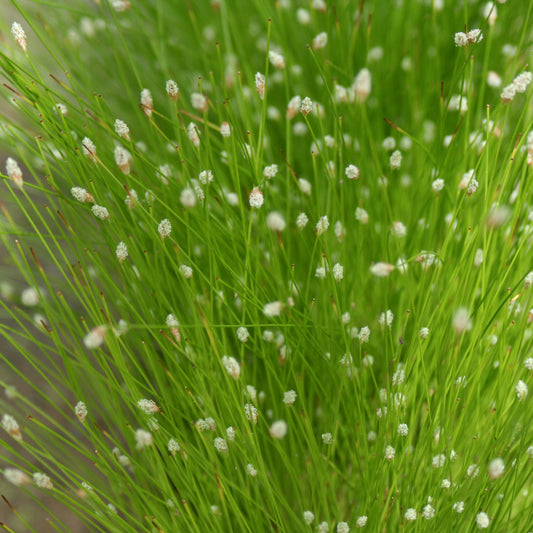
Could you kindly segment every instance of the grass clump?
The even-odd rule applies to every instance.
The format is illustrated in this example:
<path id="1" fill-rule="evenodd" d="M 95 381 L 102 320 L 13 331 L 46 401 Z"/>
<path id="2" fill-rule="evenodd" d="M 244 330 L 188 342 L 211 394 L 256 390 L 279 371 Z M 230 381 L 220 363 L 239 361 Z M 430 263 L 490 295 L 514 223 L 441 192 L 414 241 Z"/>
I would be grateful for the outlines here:
<path id="1" fill-rule="evenodd" d="M 533 439 L 528 391 L 532 369 L 532 187 L 533 146 L 531 92 L 531 5 L 486 2 L 390 1 L 203 1 L 195 2 L 72 0 L 65 2 L 14 2 L 16 24 L 4 20 L 6 46 L 0 55 L 5 101 L 1 142 L 9 156 L 2 175 L 1 236 L 9 257 L 1 290 L 2 385 L 5 389 L 1 436 L 3 477 L 38 501 L 49 491 L 95 532 L 234 531 L 348 531 L 365 526 L 369 531 L 525 531 L 533 525 L 531 486 Z M 42 505 L 53 529 L 70 531 L 61 513 Z M 7 531 L 15 517 L 1 519 Z"/>

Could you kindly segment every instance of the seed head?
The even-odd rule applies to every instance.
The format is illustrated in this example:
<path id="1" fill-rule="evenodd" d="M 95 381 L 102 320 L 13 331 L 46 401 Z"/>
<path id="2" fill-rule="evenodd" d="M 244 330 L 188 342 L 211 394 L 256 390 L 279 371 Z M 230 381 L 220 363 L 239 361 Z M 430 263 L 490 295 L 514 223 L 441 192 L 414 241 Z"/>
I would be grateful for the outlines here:
<path id="1" fill-rule="evenodd" d="M 255 84 L 256 90 L 259 95 L 261 100 L 265 99 L 264 98 L 265 88 L 265 76 L 258 72 L 255 75 Z"/>
<path id="2" fill-rule="evenodd" d="M 286 223 L 282 215 L 279 212 L 273 211 L 267 215 L 266 220 L 266 224 L 269 230 L 280 232 L 286 228 Z"/>
<path id="3" fill-rule="evenodd" d="M 226 121 L 222 123 L 220 127 L 220 132 L 223 137 L 227 138 L 231 136 L 231 129 L 230 124 Z"/>
<path id="4" fill-rule="evenodd" d="M 25 53 L 27 49 L 27 40 L 25 32 L 21 24 L 17 22 L 13 22 L 11 28 L 12 35 L 15 40 Z"/>
<path id="5" fill-rule="evenodd" d="M 189 138 L 195 147 L 199 147 L 200 143 L 199 132 L 196 126 L 192 121 L 188 126 L 187 129 L 188 134 Z"/>
<path id="6" fill-rule="evenodd" d="M 269 433 L 272 438 L 278 439 L 282 439 L 286 435 L 288 428 L 287 423 L 283 420 L 276 420 L 270 427 Z"/>
<path id="7" fill-rule="evenodd" d="M 348 179 L 352 179 L 355 180 L 359 178 L 360 173 L 359 168 L 354 165 L 351 164 L 347 166 L 345 170 L 345 174 Z"/>
<path id="8" fill-rule="evenodd" d="M 109 218 L 110 216 L 108 210 L 104 207 L 96 204 L 92 206 L 91 210 L 94 216 L 100 219 L 101 220 L 105 220 Z"/>
<path id="9" fill-rule="evenodd" d="M 96 152 L 96 148 L 94 144 L 90 138 L 86 137 L 85 136 L 82 140 L 82 150 L 85 157 L 92 161 L 96 161 L 97 159 Z"/>
<path id="10" fill-rule="evenodd" d="M 228 374 L 235 380 L 239 380 L 241 370 L 239 362 L 233 357 L 227 356 L 222 356 L 222 363 Z"/>
<path id="11" fill-rule="evenodd" d="M 37 472 L 33 474 L 33 480 L 37 486 L 37 487 L 45 489 L 53 489 L 53 485 L 49 477 L 46 474 Z"/>
<path id="12" fill-rule="evenodd" d="M 136 447 L 137 450 L 141 450 L 144 448 L 153 444 L 153 437 L 152 433 L 142 429 L 137 429 L 135 433 Z"/>
<path id="13" fill-rule="evenodd" d="M 171 100 L 175 101 L 178 99 L 179 95 L 179 89 L 177 83 L 173 80 L 167 80 L 166 85 L 166 91 Z"/>
<path id="14" fill-rule="evenodd" d="M 4 476 L 6 480 L 14 485 L 19 486 L 23 486 L 28 484 L 31 482 L 31 478 L 25 473 L 21 470 L 13 468 L 4 468 Z"/>
<path id="15" fill-rule="evenodd" d="M 22 172 L 16 160 L 10 157 L 6 161 L 6 173 L 8 176 L 15 184 L 19 189 L 22 189 L 23 183 L 23 177 Z"/>
<path id="16" fill-rule="evenodd" d="M 19 426 L 15 418 L 8 414 L 4 414 L 2 418 L 2 426 L 7 433 L 13 438 L 19 442 L 23 440 L 21 431 Z"/>
<path id="17" fill-rule="evenodd" d="M 171 234 L 172 228 L 171 223 L 168 219 L 164 219 L 159 223 L 158 228 L 158 232 L 163 240 L 165 238 L 167 237 Z"/>
<path id="18" fill-rule="evenodd" d="M 78 419 L 81 423 L 84 423 L 86 419 L 88 412 L 86 405 L 83 401 L 80 401 L 75 405 L 74 410 L 75 414 Z"/>
<path id="19" fill-rule="evenodd" d="M 484 512 L 481 512 L 476 515 L 476 523 L 478 528 L 481 529 L 485 529 L 489 527 L 490 523 L 490 519 L 488 515 Z"/>
<path id="20" fill-rule="evenodd" d="M 122 241 L 117 245 L 116 252 L 116 256 L 120 263 L 122 263 L 128 256 L 128 252 L 127 245 L 123 242 Z"/>
<path id="21" fill-rule="evenodd" d="M 354 92 L 357 102 L 363 102 L 367 99 L 371 92 L 372 86 L 372 80 L 370 71 L 366 68 L 362 68 L 356 76 L 353 84 L 352 89 Z"/>
<path id="22" fill-rule="evenodd" d="M 319 34 L 313 39 L 312 45 L 313 43 L 313 49 L 315 50 L 324 49 L 327 44 L 328 40 L 328 36 L 326 32 L 323 32 Z"/>
<path id="23" fill-rule="evenodd" d="M 286 65 L 284 57 L 280 54 L 274 51 L 270 50 L 269 53 L 269 59 L 270 63 L 276 68 L 279 69 L 283 69 L 287 66 Z"/>
<path id="24" fill-rule="evenodd" d="M 129 136 L 130 131 L 129 128 L 125 122 L 119 119 L 116 119 L 114 123 L 114 128 L 116 133 L 122 138 L 129 141 L 130 139 L 130 134 Z"/>
<path id="25" fill-rule="evenodd" d="M 249 203 L 251 207 L 255 208 L 259 208 L 263 205 L 264 201 L 264 196 L 260 189 L 256 186 L 251 192 L 249 196 Z"/>
<path id="26" fill-rule="evenodd" d="M 145 115 L 150 118 L 154 109 L 152 96 L 150 91 L 147 89 L 143 89 L 140 94 L 140 99 L 141 107 Z"/>

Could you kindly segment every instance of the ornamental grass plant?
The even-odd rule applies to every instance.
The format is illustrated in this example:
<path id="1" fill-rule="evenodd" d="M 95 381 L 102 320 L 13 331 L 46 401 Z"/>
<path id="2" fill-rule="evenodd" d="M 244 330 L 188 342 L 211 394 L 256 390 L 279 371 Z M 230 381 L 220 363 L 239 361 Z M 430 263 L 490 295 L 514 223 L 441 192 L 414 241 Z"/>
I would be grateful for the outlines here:
<path id="1" fill-rule="evenodd" d="M 3 254 L 0 295 L 0 470 L 3 480 L 0 525 L 5 531 L 74 531 L 65 516 L 75 514 L 87 532 L 131 533 L 218 532 L 347 532 L 362 528 L 377 532 L 525 532 L 533 530 L 533 435 L 530 387 L 533 377 L 533 113 L 530 65 L 533 59 L 533 3 L 519 0 L 335 0 L 176 0 L 3 0 L 11 6 L 1 16 L 1 128 L 0 234 Z M 22 493 L 36 504 L 22 512 L 12 503 Z"/>

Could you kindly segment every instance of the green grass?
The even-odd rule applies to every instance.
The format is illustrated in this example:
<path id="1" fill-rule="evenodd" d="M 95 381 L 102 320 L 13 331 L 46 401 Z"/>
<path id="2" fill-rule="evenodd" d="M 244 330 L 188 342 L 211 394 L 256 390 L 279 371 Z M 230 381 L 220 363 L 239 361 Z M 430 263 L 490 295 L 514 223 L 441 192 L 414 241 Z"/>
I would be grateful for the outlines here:
<path id="1" fill-rule="evenodd" d="M 531 286 L 533 117 L 530 86 L 506 103 L 500 95 L 533 61 L 532 3 L 496 3 L 497 17 L 492 23 L 484 2 L 391 1 L 337 2 L 271 1 L 178 2 L 131 0 L 131 9 L 116 12 L 108 1 L 13 1 L 15 16 L 27 33 L 26 53 L 14 42 L 6 19 L 0 65 L 5 80 L 1 146 L 19 164 L 25 184 L 18 188 L 12 170 L 2 168 L 0 230 L 9 257 L 1 299 L 0 352 L 3 362 L 0 384 L 11 393 L 2 401 L 2 412 L 16 417 L 23 440 L 7 420 L 0 434 L 0 470 L 38 502 L 47 491 L 77 514 L 91 532 L 176 532 L 346 531 L 364 526 L 370 531 L 474 531 L 523 532 L 533 528 L 533 433 L 527 388 L 532 378 Z M 49 475 L 54 489 L 39 488 L 8 468 Z M 454 34 L 478 27 L 484 35 L 481 41 L 456 47 Z M 311 112 L 287 115 L 288 103 L 296 96 L 311 98 Z M 7 532 L 23 526 L 5 505 L 0 520 Z M 52 529 L 69 532 L 61 514 L 47 511 Z M 258 187 L 265 203 L 251 208 L 248 195 Z M 268 61 L 270 51 L 284 55 L 285 69 Z M 179 99 L 167 96 L 166 80 L 177 82 Z M 265 76 L 264 99 L 256 92 L 256 72 Z M 326 31 L 327 46 L 314 50 L 313 38 Z M 74 410 L 78 401 L 87 405 L 86 419 L 79 420 Z M 365 70 L 371 74 L 371 91 L 358 83 Z M 345 170 L 351 164 L 359 169 L 358 179 L 348 179 Z M 106 207 L 108 218 L 95 217 L 94 205 Z M 150 91 L 154 106 L 140 99 L 143 89 Z M 279 167 L 274 178 L 263 175 L 270 164 Z M 114 126 L 117 118 L 128 125 L 129 135 Z M 220 135 L 223 122 L 230 124 L 231 136 Z M 199 135 L 199 146 L 188 137 L 192 127 Z M 116 161 L 117 145 L 129 152 Z M 39 531 L 27 516 L 27 531 Z"/>

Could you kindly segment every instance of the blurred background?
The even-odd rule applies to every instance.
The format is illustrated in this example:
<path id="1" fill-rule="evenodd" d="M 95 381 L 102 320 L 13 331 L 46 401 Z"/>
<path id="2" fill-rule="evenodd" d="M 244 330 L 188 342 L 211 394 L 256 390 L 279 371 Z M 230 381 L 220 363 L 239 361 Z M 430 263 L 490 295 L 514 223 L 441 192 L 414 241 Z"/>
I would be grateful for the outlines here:
<path id="1" fill-rule="evenodd" d="M 18 533 L 34 532 L 45 533 L 58 530 L 49 523 L 50 512 L 55 515 L 63 522 L 66 531 L 74 533 L 88 533 L 89 531 L 72 511 L 44 491 L 31 487 L 20 488 L 9 483 L 4 477 L 0 475 L 0 527 Z M 31 309 L 21 303 L 21 294 L 28 286 L 17 270 L 7 250 L 0 240 L 0 300 L 7 306 L 20 308 L 22 312 L 31 314 Z M 12 412 L 9 407 L 17 402 L 17 395 L 28 397 L 33 403 L 39 403 L 40 397 L 0 358 L 0 379 L 10 385 L 6 390 L 0 389 L 0 416 L 7 412 Z M 51 388 L 6 339 L 0 335 L 0 355 L 22 374 L 29 377 L 47 397 L 57 396 L 57 392 Z M 6 213 L 24 230 L 26 222 L 5 187 L 0 183 L 0 231 L 8 233 L 7 240 L 15 241 L 17 236 L 9 234 Z M 2 45 L 11 41 L 10 24 L 16 20 L 20 20 L 20 16 L 9 0 L 0 0 L 0 49 L 7 49 Z M 5 81 L 0 72 L 0 118 L 2 122 L 14 115 L 10 99 L 12 94 L 4 85 Z M 0 171 L 5 174 L 5 164 L 6 158 L 14 155 L 7 152 L 1 137 L 3 133 L 0 128 Z M 0 323 L 17 331 L 18 326 L 0 306 Z M 0 469 L 8 468 L 10 459 L 15 457 L 6 449 L 0 451 Z M 34 191 L 26 190 L 38 202 L 40 197 Z M 18 420 L 24 432 L 25 421 Z M 31 33 L 25 24 L 29 39 L 31 39 Z M 46 342 L 44 334 L 41 339 Z M 20 339 L 22 346 L 25 340 Z M 31 46 L 35 46 L 35 39 Z M 50 415 L 55 416 L 51 410 Z"/>

